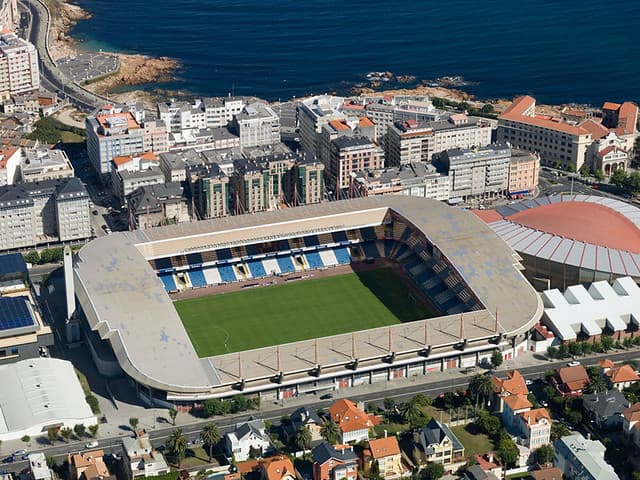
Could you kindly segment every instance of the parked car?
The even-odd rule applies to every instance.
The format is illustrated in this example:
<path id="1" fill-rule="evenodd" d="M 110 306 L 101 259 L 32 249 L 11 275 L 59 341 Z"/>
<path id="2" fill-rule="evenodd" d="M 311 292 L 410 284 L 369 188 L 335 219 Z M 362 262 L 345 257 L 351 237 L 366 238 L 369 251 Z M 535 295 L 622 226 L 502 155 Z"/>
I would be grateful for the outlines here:
<path id="1" fill-rule="evenodd" d="M 12 455 L 15 457 L 20 457 L 27 454 L 27 451 L 24 449 L 21 449 L 14 451 Z"/>
<path id="2" fill-rule="evenodd" d="M 567 364 L 569 367 L 573 367 L 581 365 L 582 364 L 578 361 L 575 360 L 568 362 L 568 364 Z"/>
<path id="3" fill-rule="evenodd" d="M 98 447 L 99 445 L 98 441 L 94 440 L 85 445 L 85 448 L 89 449 Z"/>
<path id="4" fill-rule="evenodd" d="M 533 384 L 533 381 L 529 379 L 526 379 L 525 381 L 525 385 L 529 386 Z"/>
<path id="5" fill-rule="evenodd" d="M 331 399 L 333 398 L 333 394 L 329 393 L 328 393 L 321 396 L 320 397 L 321 400 L 326 400 Z"/>
<path id="6" fill-rule="evenodd" d="M 2 460 L 2 463 L 6 464 L 11 463 L 15 462 L 13 461 L 15 460 L 13 456 L 8 456 Z"/>

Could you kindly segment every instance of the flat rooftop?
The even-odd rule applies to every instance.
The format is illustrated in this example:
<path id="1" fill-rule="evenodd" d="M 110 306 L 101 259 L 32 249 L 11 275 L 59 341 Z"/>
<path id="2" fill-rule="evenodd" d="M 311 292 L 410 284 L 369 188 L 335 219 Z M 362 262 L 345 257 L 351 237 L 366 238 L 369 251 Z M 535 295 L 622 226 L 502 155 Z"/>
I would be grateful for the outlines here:
<path id="1" fill-rule="evenodd" d="M 519 270 L 519 259 L 513 250 L 479 219 L 469 212 L 449 207 L 435 200 L 398 196 L 355 199 L 254 214 L 160 227 L 142 231 L 120 232 L 96 239 L 80 250 L 75 261 L 76 293 L 92 328 L 109 341 L 122 368 L 136 380 L 159 389 L 185 393 L 205 391 L 209 388 L 227 382 L 220 361 L 198 358 L 170 298 L 149 263 L 148 259 L 225 247 L 382 224 L 390 210 L 421 231 L 448 259 L 487 310 L 468 313 L 467 338 L 487 338 L 494 334 L 495 312 L 499 310 L 500 331 L 507 334 L 520 333 L 530 328 L 542 314 L 542 302 Z M 454 335 L 451 319 L 428 319 L 434 327 L 432 340 L 436 342 L 435 332 L 440 329 L 450 342 Z"/>

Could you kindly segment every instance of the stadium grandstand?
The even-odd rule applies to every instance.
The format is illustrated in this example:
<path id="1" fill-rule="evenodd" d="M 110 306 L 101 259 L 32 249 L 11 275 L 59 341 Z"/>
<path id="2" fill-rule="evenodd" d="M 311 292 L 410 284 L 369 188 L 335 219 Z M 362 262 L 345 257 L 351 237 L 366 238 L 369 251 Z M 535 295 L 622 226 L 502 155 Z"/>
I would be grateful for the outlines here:
<path id="1" fill-rule="evenodd" d="M 501 350 L 506 359 L 525 351 L 526 334 L 542 315 L 542 302 L 521 272 L 518 255 L 475 215 L 433 200 L 398 196 L 356 199 L 114 234 L 96 239 L 81 249 L 74 259 L 75 292 L 88 328 L 87 338 L 96 344 L 91 349 L 95 359 L 98 350 L 109 350 L 111 359 L 96 359 L 99 368 L 114 371 L 104 363 L 110 361 L 136 382 L 142 398 L 188 404 L 208 398 L 231 396 L 239 392 L 258 393 L 264 398 L 279 398 L 455 368 L 472 366 L 488 360 L 495 349 Z M 204 292 L 232 286 L 268 289 L 273 280 L 303 279 L 328 269 L 370 264 L 379 261 L 392 263 L 407 277 L 434 311 L 434 317 L 410 322 L 275 345 L 199 358 L 171 297 L 200 289 Z M 216 326 L 216 311 L 204 320 Z"/>

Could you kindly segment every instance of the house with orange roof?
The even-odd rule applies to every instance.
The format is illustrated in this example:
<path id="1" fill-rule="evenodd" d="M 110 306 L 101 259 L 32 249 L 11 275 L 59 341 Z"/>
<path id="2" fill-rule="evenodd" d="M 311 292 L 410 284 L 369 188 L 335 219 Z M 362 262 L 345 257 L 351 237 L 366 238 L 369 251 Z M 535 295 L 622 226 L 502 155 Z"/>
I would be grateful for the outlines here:
<path id="1" fill-rule="evenodd" d="M 482 454 L 474 454 L 473 458 L 476 463 L 484 472 L 492 474 L 499 478 L 503 478 L 503 470 L 502 466 L 498 460 L 495 456 L 493 452 L 489 452 Z"/>
<path id="2" fill-rule="evenodd" d="M 587 149 L 593 140 L 591 133 L 586 129 L 572 123 L 566 122 L 560 117 L 550 117 L 536 114 L 536 102 L 534 98 L 529 96 L 522 96 L 514 99 L 512 103 L 498 118 L 497 139 L 498 143 L 508 143 L 515 148 L 531 152 L 538 152 L 543 164 L 560 166 L 564 168 L 572 168 L 577 172 L 585 161 Z"/>
<path id="3" fill-rule="evenodd" d="M 402 477 L 407 471 L 402 463 L 401 452 L 396 436 L 387 436 L 385 432 L 384 438 L 369 440 L 368 447 L 363 450 L 361 454 L 362 469 L 369 474 L 376 463 L 380 476 L 387 479 L 393 479 Z"/>
<path id="4" fill-rule="evenodd" d="M 160 167 L 160 161 L 154 153 L 150 152 L 146 152 L 138 154 L 114 156 L 111 162 L 112 166 L 111 171 L 111 182 L 113 193 L 120 201 L 123 206 L 128 195 L 138 188 L 147 186 L 160 184 L 165 182 L 165 176 Z"/>
<path id="5" fill-rule="evenodd" d="M 623 431 L 633 442 L 640 449 L 640 402 L 636 402 L 628 408 L 623 411 Z"/>
<path id="6" fill-rule="evenodd" d="M 555 335 L 547 327 L 539 322 L 534 325 L 530 333 L 528 341 L 528 347 L 529 351 L 538 353 L 539 352 L 547 352 L 549 346 L 552 346 L 555 340 Z"/>
<path id="7" fill-rule="evenodd" d="M 578 366 L 564 367 L 557 370 L 555 375 L 552 377 L 551 382 L 555 387 L 559 394 L 563 396 L 580 396 L 590 382 L 589 377 L 585 369 L 582 365 L 576 365 Z"/>
<path id="8" fill-rule="evenodd" d="M 369 439 L 369 431 L 374 425 L 373 421 L 366 413 L 353 402 L 347 399 L 338 399 L 329 409 L 329 414 L 332 420 L 339 427 L 340 433 L 340 443 L 344 443 L 357 442 Z"/>
<path id="9" fill-rule="evenodd" d="M 504 400 L 503 422 L 508 431 L 522 438 L 524 443 L 531 451 L 550 442 L 551 424 L 551 418 L 548 411 L 544 408 L 532 409 L 532 405 L 525 395 L 521 394 L 507 396 Z"/>
<path id="10" fill-rule="evenodd" d="M 504 399 L 509 396 L 514 395 L 522 395 L 527 396 L 529 392 L 524 378 L 517 369 L 507 373 L 507 379 L 502 379 L 496 376 L 491 377 L 494 393 L 498 407 L 498 411 L 502 412 L 504 408 Z"/>
<path id="11" fill-rule="evenodd" d="M 259 464 L 260 465 L 261 479 L 264 480 L 297 480 L 302 478 L 298 473 L 289 457 L 285 456 L 274 456 L 276 457 L 271 457 L 261 460 Z"/>
<path id="12" fill-rule="evenodd" d="M 116 480 L 116 476 L 111 473 L 104 461 L 104 454 L 103 450 L 93 450 L 72 454 L 68 454 L 69 476 L 70 480 Z"/>
<path id="13" fill-rule="evenodd" d="M 621 391 L 640 380 L 640 376 L 636 372 L 629 364 L 624 364 L 622 365 L 602 368 L 603 375 L 609 387 Z"/>
<path id="14" fill-rule="evenodd" d="M 629 147 L 633 147 L 633 141 L 636 129 L 638 118 L 638 106 L 632 102 L 626 101 L 621 104 L 610 102 L 604 102 L 602 109 L 602 122 L 604 126 L 610 129 L 620 136 L 630 140 Z"/>
<path id="15" fill-rule="evenodd" d="M 0 186 L 12 185 L 15 184 L 19 177 L 20 173 L 19 168 L 22 156 L 22 148 L 18 147 L 5 147 L 0 149 Z"/>

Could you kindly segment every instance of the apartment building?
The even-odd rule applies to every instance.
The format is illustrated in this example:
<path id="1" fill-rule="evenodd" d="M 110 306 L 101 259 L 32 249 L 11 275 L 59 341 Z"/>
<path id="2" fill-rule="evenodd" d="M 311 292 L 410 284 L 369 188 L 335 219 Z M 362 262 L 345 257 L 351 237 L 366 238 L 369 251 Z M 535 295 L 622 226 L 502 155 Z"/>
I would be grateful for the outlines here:
<path id="1" fill-rule="evenodd" d="M 462 114 L 451 114 L 448 119 L 429 122 L 421 122 L 411 119 L 400 122 L 396 122 L 388 128 L 385 147 L 387 160 L 389 165 L 396 166 L 414 162 L 430 162 L 435 155 L 449 149 L 457 148 L 466 149 L 476 147 L 483 147 L 491 143 L 491 125 L 483 119 L 474 119 Z"/>
<path id="2" fill-rule="evenodd" d="M 29 149 L 24 149 L 20 158 L 19 176 L 21 182 L 34 182 L 62 178 L 74 177 L 74 169 L 65 151 L 46 147 L 33 150 Z"/>
<path id="3" fill-rule="evenodd" d="M 544 408 L 532 409 L 532 405 L 524 394 L 508 395 L 504 400 L 504 405 L 503 416 L 505 427 L 512 433 L 521 438 L 522 443 L 532 451 L 550 442 L 551 426 L 552 422 L 548 411 Z"/>
<path id="4" fill-rule="evenodd" d="M 384 150 L 374 141 L 367 137 L 361 136 L 342 136 L 331 141 L 329 155 L 325 168 L 325 174 L 329 187 L 337 190 L 347 189 L 352 186 L 353 178 L 357 172 L 368 170 L 374 170 L 384 168 L 385 164 Z"/>
<path id="5" fill-rule="evenodd" d="M 130 214 L 130 226 L 135 229 L 145 229 L 163 225 L 186 222 L 191 219 L 189 202 L 185 195 L 184 188 L 180 183 L 160 183 L 141 187 L 128 194 L 126 201 Z"/>
<path id="6" fill-rule="evenodd" d="M 357 172 L 355 179 L 359 194 L 366 196 L 372 195 L 395 194 L 447 201 L 450 197 L 450 181 L 448 175 L 438 172 L 435 166 L 422 162 L 412 163 L 398 167 L 391 167 L 381 170 Z"/>
<path id="7" fill-rule="evenodd" d="M 14 95 L 20 94 L 36 90 L 40 87 L 38 56 L 35 46 L 11 32 L 0 33 L 0 99 L 7 99 Z"/>
<path id="8" fill-rule="evenodd" d="M 8 146 L 0 149 L 0 186 L 12 185 L 18 181 L 20 173 L 19 168 L 22 155 L 22 147 L 10 147 Z"/>
<path id="9" fill-rule="evenodd" d="M 20 17 L 18 10 L 17 4 L 17 0 L 2 0 L 0 3 L 0 24 L 5 26 L 9 28 L 18 24 Z"/>
<path id="10" fill-rule="evenodd" d="M 508 177 L 509 181 L 508 188 L 508 194 L 513 197 L 518 197 L 524 195 L 533 193 L 537 187 L 539 179 L 540 162 L 540 158 L 538 154 L 534 152 L 528 152 L 512 149 L 509 164 L 509 168 Z"/>
<path id="11" fill-rule="evenodd" d="M 144 434 L 136 437 L 126 437 L 122 439 L 122 444 L 126 458 L 125 469 L 128 478 L 145 477 L 154 477 L 168 474 L 170 469 L 163 455 L 159 451 L 155 450 L 151 444 L 148 434 Z"/>
<path id="12" fill-rule="evenodd" d="M 105 105 L 93 115 L 86 118 L 87 146 L 88 156 L 96 172 L 103 174 L 110 174 L 112 165 L 111 160 L 117 156 L 130 156 L 149 151 L 157 154 L 168 150 L 168 136 L 163 121 L 157 121 L 145 123 L 143 112 L 133 111 L 127 108 Z"/>
<path id="13" fill-rule="evenodd" d="M 615 472 L 612 466 L 605 462 L 605 446 L 599 441 L 584 438 L 582 434 L 577 433 L 560 438 L 554 444 L 554 456 L 553 465 L 561 469 L 566 480 L 619 480 L 619 476 Z"/>
<path id="14" fill-rule="evenodd" d="M 313 157 L 305 154 L 300 154 L 297 159 L 295 169 L 295 179 L 294 190 L 291 201 L 293 206 L 320 203 L 324 197 L 324 165 Z"/>
<path id="15" fill-rule="evenodd" d="M 188 174 L 193 202 L 193 207 L 198 211 L 198 218 L 203 219 L 222 217 L 229 215 L 230 199 L 230 179 L 222 170 L 218 164 L 214 163 L 203 165 L 195 165 L 188 167 Z"/>
<path id="16" fill-rule="evenodd" d="M 491 197 L 506 194 L 509 184 L 509 169 L 511 154 L 509 146 L 502 144 L 494 144 L 474 149 L 463 149 L 459 148 L 447 150 L 437 157 L 435 164 L 450 176 L 451 195 L 465 199 L 472 197 Z"/>
<path id="17" fill-rule="evenodd" d="M 300 141 L 303 148 L 308 154 L 319 156 L 319 148 L 318 150 L 319 137 L 322 131 L 322 127 L 333 120 L 343 120 L 347 117 L 342 110 L 345 99 L 342 97 L 327 95 L 321 95 L 308 98 L 298 103 L 298 121 L 300 133 Z"/>
<path id="18" fill-rule="evenodd" d="M 240 138 L 240 148 L 247 148 L 278 143 L 280 142 L 280 125 L 279 118 L 272 108 L 265 103 L 259 102 L 254 102 L 245 106 L 242 111 L 233 117 L 230 128 L 232 133 L 236 134 Z"/>
<path id="19" fill-rule="evenodd" d="M 89 238 L 91 234 L 89 196 L 84 186 L 77 177 L 73 177 L 26 183 L 11 186 L 0 187 L 0 250 L 14 249 L 34 246 L 42 243 L 74 241 Z"/>
<path id="20" fill-rule="evenodd" d="M 535 99 L 529 96 L 517 97 L 513 102 L 498 118 L 497 141 L 501 143 L 509 143 L 513 148 L 539 153 L 541 162 L 548 165 L 554 165 L 575 171 L 579 170 L 587 159 L 586 155 L 588 147 L 593 140 L 590 132 L 581 126 L 566 122 L 560 117 L 536 114 L 536 104 Z"/>
<path id="21" fill-rule="evenodd" d="M 117 156 L 112 159 L 111 176 L 111 184 L 114 195 L 118 198 L 123 206 L 127 196 L 132 192 L 138 188 L 157 184 L 165 182 L 165 174 L 160 168 L 160 161 L 156 155 L 150 152 L 146 152 L 138 155 L 121 156 Z"/>

